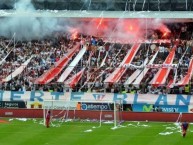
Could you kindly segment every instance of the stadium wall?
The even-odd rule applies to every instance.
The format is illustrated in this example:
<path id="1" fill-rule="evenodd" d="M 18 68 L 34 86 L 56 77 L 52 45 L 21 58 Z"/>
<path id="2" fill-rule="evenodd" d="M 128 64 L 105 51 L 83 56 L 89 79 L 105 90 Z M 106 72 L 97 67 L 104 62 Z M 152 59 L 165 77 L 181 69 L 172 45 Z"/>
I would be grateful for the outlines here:
<path id="1" fill-rule="evenodd" d="M 152 121 L 171 122 L 175 122 L 178 118 L 179 117 L 179 113 L 172 113 L 154 112 L 132 112 L 124 111 L 119 113 L 121 120 L 130 121 L 147 121 L 145 120 Z M 0 117 L 19 118 L 43 118 L 43 110 L 41 109 L 0 109 Z M 88 119 L 86 118 L 93 119 L 99 118 L 100 114 L 100 111 L 91 111 L 85 110 L 87 111 L 77 110 L 76 112 L 72 111 L 69 111 L 69 117 L 72 118 L 75 116 L 77 118 Z M 183 121 L 185 120 L 189 122 L 193 122 L 193 114 L 191 113 L 184 113 L 183 112 L 181 121 Z M 115 112 L 109 111 L 103 111 L 104 118 L 105 120 L 105 116 L 107 117 L 106 119 L 108 120 L 110 115 L 112 118 L 114 113 Z M 55 113 L 59 113 L 61 111 L 57 109 Z"/>

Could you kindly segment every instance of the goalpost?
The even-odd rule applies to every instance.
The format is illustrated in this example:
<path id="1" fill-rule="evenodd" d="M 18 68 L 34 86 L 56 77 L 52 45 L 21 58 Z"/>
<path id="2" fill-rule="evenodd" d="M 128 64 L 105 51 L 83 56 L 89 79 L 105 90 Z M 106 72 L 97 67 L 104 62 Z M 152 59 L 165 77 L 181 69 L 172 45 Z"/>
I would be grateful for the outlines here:
<path id="1" fill-rule="evenodd" d="M 177 119 L 175 123 L 174 123 L 177 127 L 178 129 L 179 127 L 180 131 L 181 133 L 181 129 L 182 119 L 181 121 L 182 117 L 182 112 L 180 112 Z"/>
<path id="2" fill-rule="evenodd" d="M 120 123 L 122 114 L 120 112 L 123 110 L 121 109 L 122 105 L 120 101 L 85 101 L 81 100 L 81 101 L 76 100 L 78 101 L 72 100 L 74 101 L 60 100 L 44 100 L 43 105 L 43 111 L 44 123 L 45 125 L 46 115 L 49 110 L 51 113 L 51 126 L 58 126 L 65 122 L 72 121 L 91 122 L 97 122 L 99 123 L 99 127 L 104 123 L 111 123 L 116 128 Z"/>

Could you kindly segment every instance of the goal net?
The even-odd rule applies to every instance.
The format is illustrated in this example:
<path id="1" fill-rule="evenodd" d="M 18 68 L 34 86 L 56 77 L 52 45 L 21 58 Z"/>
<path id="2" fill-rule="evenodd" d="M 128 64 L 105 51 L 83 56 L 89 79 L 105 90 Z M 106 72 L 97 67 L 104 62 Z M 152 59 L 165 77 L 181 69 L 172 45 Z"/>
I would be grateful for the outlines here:
<path id="1" fill-rule="evenodd" d="M 162 135 L 169 135 L 174 133 L 178 133 L 182 134 L 181 124 L 182 118 L 183 117 L 181 111 L 178 116 L 176 121 L 174 121 L 176 122 L 169 125 L 166 125 L 166 129 L 158 134 Z"/>
<path id="2" fill-rule="evenodd" d="M 44 125 L 47 112 L 50 111 L 51 113 L 51 126 L 59 126 L 66 122 L 72 121 L 91 122 L 97 122 L 99 127 L 104 123 L 106 123 L 113 124 L 115 128 L 118 126 L 121 121 L 121 106 L 120 102 L 108 101 L 79 101 L 49 100 L 44 100 L 43 107 Z"/>

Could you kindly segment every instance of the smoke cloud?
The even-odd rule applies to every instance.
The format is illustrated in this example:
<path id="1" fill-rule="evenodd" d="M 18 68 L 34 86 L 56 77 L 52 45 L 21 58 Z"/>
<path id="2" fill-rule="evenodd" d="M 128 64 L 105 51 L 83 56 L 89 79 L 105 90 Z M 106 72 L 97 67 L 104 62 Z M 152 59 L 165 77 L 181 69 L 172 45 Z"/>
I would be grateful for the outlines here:
<path id="1" fill-rule="evenodd" d="M 68 24 L 68 29 L 66 30 L 74 30 L 70 32 L 72 32 L 77 31 L 84 34 L 99 37 L 103 37 L 110 40 L 119 40 L 127 42 L 131 42 L 133 41 L 147 39 L 147 34 L 148 36 L 152 34 L 153 34 L 153 30 L 161 30 L 159 31 L 163 33 L 167 32 L 171 32 L 170 31 L 164 23 L 165 22 L 161 19 L 111 19 L 95 18 L 93 19 L 88 19 L 83 21 L 79 20 L 69 20 L 70 24 Z"/>
<path id="2" fill-rule="evenodd" d="M 159 29 L 162 33 L 170 31 L 166 26 L 161 19 L 105 19 L 101 18 L 77 19 L 54 18 L 44 17 L 23 17 L 17 16 L 19 17 L 6 17 L 0 18 L 0 36 L 4 36 L 10 38 L 12 37 L 15 32 L 16 38 L 20 40 L 26 40 L 41 39 L 47 36 L 51 36 L 55 31 L 59 31 L 72 33 L 75 31 L 88 35 L 103 37 L 121 40 L 125 41 L 132 40 L 140 39 L 144 39 L 147 32 L 151 29 Z M 17 13 L 24 12 L 32 12 L 36 11 L 33 5 L 30 0 L 19 0 L 14 6 Z M 114 6 L 114 1 L 107 0 L 105 1 L 112 9 Z M 89 4 L 91 0 L 82 0 L 82 2 Z M 111 4 L 110 6 L 110 2 L 112 2 Z"/>
<path id="3" fill-rule="evenodd" d="M 20 40 L 27 40 L 36 39 L 40 39 L 48 35 L 51 35 L 54 30 L 55 32 L 58 28 L 57 27 L 57 19 L 55 18 L 44 18 L 30 17 L 21 17 L 17 16 L 19 17 L 5 17 L 0 19 L 0 35 L 3 36 L 8 37 L 12 37 L 15 32 L 16 34 L 16 38 Z M 35 11 L 35 9 L 31 2 L 31 0 L 20 0 L 15 4 L 15 8 L 16 12 L 31 12 Z"/>

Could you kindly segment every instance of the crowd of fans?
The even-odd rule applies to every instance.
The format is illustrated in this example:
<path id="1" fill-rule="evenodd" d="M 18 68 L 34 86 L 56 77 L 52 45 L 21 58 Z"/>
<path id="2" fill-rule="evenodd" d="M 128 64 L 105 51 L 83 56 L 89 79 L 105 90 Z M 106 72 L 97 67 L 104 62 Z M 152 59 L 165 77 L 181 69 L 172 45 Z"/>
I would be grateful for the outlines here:
<path id="1" fill-rule="evenodd" d="M 178 86 L 168 87 L 169 82 L 176 77 L 176 81 L 181 80 L 187 73 L 189 67 L 189 63 L 192 56 L 193 47 L 191 38 L 180 38 L 177 45 L 176 52 L 173 64 L 177 64 L 177 68 L 171 69 L 167 78 L 165 85 L 157 86 L 151 85 L 150 82 L 158 71 L 160 68 L 150 68 L 143 78 L 140 84 L 131 84 L 125 85 L 124 83 L 137 68 L 132 67 L 128 67 L 126 71 L 119 81 L 115 83 L 104 83 L 104 81 L 121 63 L 128 52 L 131 48 L 133 44 L 125 44 L 106 42 L 101 38 L 90 36 L 86 36 L 78 34 L 77 38 L 72 38 L 65 34 L 61 34 L 54 37 L 41 40 L 26 41 L 22 41 L 10 39 L 4 37 L 0 37 L 0 90 L 25 91 L 39 90 L 46 91 L 56 91 L 60 92 L 67 91 L 100 92 L 123 93 L 142 93 L 163 94 L 174 93 L 172 94 L 183 93 L 191 94 L 191 81 L 185 86 Z M 35 80 L 42 75 L 52 67 L 64 56 L 74 47 L 78 41 L 81 45 L 80 49 L 85 46 L 87 48 L 86 52 L 66 80 L 79 72 L 83 68 L 85 68 L 84 73 L 76 86 L 71 88 L 63 83 L 57 83 L 57 79 L 61 76 L 62 72 L 48 84 L 43 85 L 39 84 L 35 84 Z M 158 51 L 158 54 L 153 64 L 163 64 L 172 49 L 174 49 L 175 42 L 172 40 L 175 39 L 171 36 L 171 43 L 141 44 L 141 45 L 132 62 L 133 65 L 138 66 L 143 65 L 145 59 L 151 60 L 154 54 Z M 15 77 L 11 78 L 11 80 L 7 82 L 2 82 L 6 77 L 13 72 L 27 60 L 32 57 L 32 58 L 22 73 Z M 76 53 L 70 61 L 71 62 L 78 53 L 77 51 Z M 155 34 L 154 34 L 152 39 L 161 39 L 158 37 L 154 38 Z"/>

